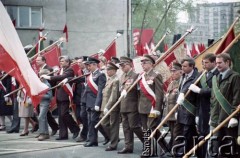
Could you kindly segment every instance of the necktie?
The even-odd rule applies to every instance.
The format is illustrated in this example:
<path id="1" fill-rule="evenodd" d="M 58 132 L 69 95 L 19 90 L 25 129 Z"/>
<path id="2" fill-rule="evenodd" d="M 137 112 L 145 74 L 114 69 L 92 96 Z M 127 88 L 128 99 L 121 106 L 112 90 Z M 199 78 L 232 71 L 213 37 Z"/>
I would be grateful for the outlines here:
<path id="1" fill-rule="evenodd" d="M 219 84 L 222 80 L 222 74 L 220 74 L 219 79 Z"/>

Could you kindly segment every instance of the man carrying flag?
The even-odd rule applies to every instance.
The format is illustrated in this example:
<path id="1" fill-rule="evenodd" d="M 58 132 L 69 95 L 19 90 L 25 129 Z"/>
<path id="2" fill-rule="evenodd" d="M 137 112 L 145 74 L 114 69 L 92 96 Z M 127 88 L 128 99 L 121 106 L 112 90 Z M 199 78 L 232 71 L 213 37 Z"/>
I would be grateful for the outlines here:
<path id="1" fill-rule="evenodd" d="M 142 74 L 142 78 L 139 82 L 140 88 L 140 93 L 138 109 L 140 116 L 143 129 L 146 133 L 147 130 L 152 130 L 156 128 L 161 119 L 161 113 L 163 110 L 163 100 L 164 96 L 163 89 L 163 84 L 162 77 L 159 73 L 154 70 L 153 69 L 153 65 L 155 64 L 155 60 L 149 55 L 144 55 L 144 56 L 141 60 L 141 64 L 143 68 L 144 73 Z M 151 153 L 146 153 L 148 146 L 146 146 L 144 141 L 144 150 L 142 154 L 142 156 L 156 156 L 157 152 L 155 148 L 156 144 L 152 143 L 150 149 Z M 164 143 L 160 142 L 159 143 L 165 152 L 167 143 L 165 141 Z M 161 133 L 159 132 L 155 135 L 156 140 L 160 137 Z"/>
<path id="2" fill-rule="evenodd" d="M 75 139 L 78 135 L 80 130 L 77 124 L 73 119 L 69 112 L 69 108 L 71 97 L 72 97 L 64 87 L 62 86 L 57 89 L 57 93 L 56 93 L 59 118 L 59 137 L 55 139 L 58 140 L 64 140 L 68 139 L 68 127 L 73 134 L 73 137 L 71 138 Z M 67 56 L 61 56 L 59 59 L 61 68 L 60 73 L 60 74 L 56 76 L 52 76 L 44 75 L 40 76 L 40 78 L 44 78 L 51 81 L 59 82 L 65 79 L 65 78 L 72 77 L 74 76 L 74 72 L 72 68 L 70 66 L 71 62 L 69 57 Z"/>
<path id="3" fill-rule="evenodd" d="M 214 127 L 218 126 L 221 122 L 227 118 L 232 112 L 236 110 L 237 107 L 240 103 L 240 78 L 239 74 L 234 71 L 230 69 L 231 63 L 231 59 L 229 54 L 224 53 L 216 55 L 216 62 L 218 71 L 220 72 L 218 76 L 214 76 L 212 80 L 212 97 L 211 101 L 210 120 L 210 125 Z M 217 136 L 219 144 L 218 145 L 220 146 L 224 144 L 231 143 L 232 147 L 220 148 L 220 155 L 234 158 L 239 156 L 239 146 L 235 143 L 238 136 L 238 120 L 239 116 L 236 115 L 235 117 L 231 118 L 228 124 L 223 127 L 217 132 Z M 226 140 L 226 136 L 228 137 Z"/>

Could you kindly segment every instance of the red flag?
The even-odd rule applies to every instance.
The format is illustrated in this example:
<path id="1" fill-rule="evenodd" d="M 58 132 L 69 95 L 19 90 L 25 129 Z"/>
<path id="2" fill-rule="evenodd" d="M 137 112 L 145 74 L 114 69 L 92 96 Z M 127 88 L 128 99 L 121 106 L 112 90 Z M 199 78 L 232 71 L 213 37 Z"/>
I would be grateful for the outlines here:
<path id="1" fill-rule="evenodd" d="M 56 44 L 55 46 L 47 50 L 43 53 L 42 52 L 42 57 L 43 55 L 46 59 L 47 66 L 48 64 L 50 67 L 59 66 L 57 67 L 61 66 L 59 64 L 59 58 L 61 55 L 61 50 Z M 34 69 L 35 73 L 37 74 L 39 70 L 39 68 L 36 63 L 36 60 L 37 56 L 36 58 L 32 60 L 31 64 L 33 69 Z"/>
<path id="2" fill-rule="evenodd" d="M 63 34 L 64 32 L 66 36 L 66 42 L 68 42 L 68 31 L 67 24 L 66 23 L 63 30 Z"/>
<path id="3" fill-rule="evenodd" d="M 111 57 L 116 57 L 116 40 L 114 39 L 112 43 L 107 47 L 104 54 L 103 55 L 107 60 L 111 60 Z"/>
<path id="4" fill-rule="evenodd" d="M 25 88 L 28 96 L 31 97 L 32 101 L 35 106 L 39 104 L 40 101 L 42 96 L 40 95 L 47 91 L 48 87 L 46 84 L 42 83 L 31 67 L 27 57 L 20 40 L 16 31 L 9 16 L 1 2 L 0 3 L 0 24 L 1 22 L 0 29 L 0 69 L 6 72 L 10 72 L 11 71 L 10 75 L 16 78 L 20 84 L 21 85 Z"/>
<path id="5" fill-rule="evenodd" d="M 77 63 L 76 61 L 75 63 L 73 63 L 72 62 L 71 67 L 73 70 L 75 75 L 77 76 L 79 74 L 80 68 L 78 64 Z"/>
<path id="6" fill-rule="evenodd" d="M 234 27 L 232 27 L 228 32 L 224 38 L 226 38 L 224 40 L 215 52 L 215 54 L 220 54 L 232 41 L 235 37 L 234 31 Z"/>
<path id="7" fill-rule="evenodd" d="M 198 55 L 198 53 L 195 47 L 195 46 L 194 42 L 192 45 L 191 56 L 194 57 Z"/>
<path id="8" fill-rule="evenodd" d="M 133 37 L 134 45 L 136 52 L 137 55 L 140 56 L 145 55 L 143 54 L 148 54 L 147 50 L 145 49 L 144 48 L 144 47 L 147 42 L 147 45 L 150 41 L 153 34 L 153 29 L 143 29 L 142 31 L 141 38 L 140 40 L 140 32 L 141 30 L 139 29 L 134 29 L 133 32 Z M 153 43 L 155 42 L 153 41 L 152 41 Z"/>
<path id="9" fill-rule="evenodd" d="M 168 49 L 168 45 L 166 44 L 164 44 L 164 51 L 165 53 Z"/>

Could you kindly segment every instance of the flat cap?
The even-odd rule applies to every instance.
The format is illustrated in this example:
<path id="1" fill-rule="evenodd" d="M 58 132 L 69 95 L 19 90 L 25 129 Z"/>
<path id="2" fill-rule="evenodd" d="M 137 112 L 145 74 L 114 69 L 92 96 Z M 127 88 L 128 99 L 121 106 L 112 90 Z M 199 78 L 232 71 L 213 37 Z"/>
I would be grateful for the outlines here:
<path id="1" fill-rule="evenodd" d="M 120 62 L 119 58 L 115 57 L 111 57 L 111 62 L 116 63 L 120 63 Z"/>
<path id="2" fill-rule="evenodd" d="M 173 71 L 177 70 L 181 70 L 182 68 L 181 64 L 177 62 L 172 62 L 171 67 L 171 69 L 169 70 Z"/>
<path id="3" fill-rule="evenodd" d="M 133 60 L 132 59 L 128 57 L 123 56 L 121 57 L 120 58 L 120 64 L 127 63 L 132 63 Z"/>
<path id="4" fill-rule="evenodd" d="M 87 57 L 87 60 L 83 63 L 88 64 L 97 63 L 97 65 L 100 61 L 98 59 L 91 57 Z"/>
<path id="5" fill-rule="evenodd" d="M 107 70 L 115 70 L 119 69 L 118 66 L 117 66 L 113 63 L 112 62 L 108 62 L 107 66 Z"/>
<path id="6" fill-rule="evenodd" d="M 154 65 L 155 63 L 155 62 L 154 58 L 147 54 L 146 54 L 142 57 L 141 62 L 143 61 L 147 61 L 145 60 L 152 62 Z"/>
<path id="7" fill-rule="evenodd" d="M 83 61 L 87 61 L 88 56 L 80 56 L 80 59 L 83 59 Z"/>

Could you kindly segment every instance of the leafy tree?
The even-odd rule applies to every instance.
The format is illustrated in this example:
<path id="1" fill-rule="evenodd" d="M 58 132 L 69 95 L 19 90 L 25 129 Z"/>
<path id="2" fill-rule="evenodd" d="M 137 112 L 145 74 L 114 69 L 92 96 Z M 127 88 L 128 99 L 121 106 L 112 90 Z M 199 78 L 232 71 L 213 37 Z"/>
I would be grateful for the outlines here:
<path id="1" fill-rule="evenodd" d="M 183 11 L 192 12 L 192 6 L 193 0 L 132 0 L 132 28 L 153 28 L 155 32 L 154 33 L 154 40 L 156 44 L 162 37 L 166 32 L 167 28 L 168 28 L 172 31 L 172 35 L 166 37 L 165 40 L 167 43 L 171 43 L 172 41 L 173 34 L 179 33 L 181 34 L 184 32 L 178 32 L 177 20 L 177 16 L 180 11 Z"/>

